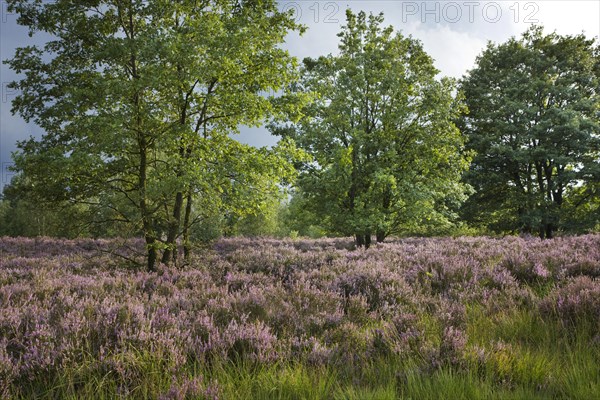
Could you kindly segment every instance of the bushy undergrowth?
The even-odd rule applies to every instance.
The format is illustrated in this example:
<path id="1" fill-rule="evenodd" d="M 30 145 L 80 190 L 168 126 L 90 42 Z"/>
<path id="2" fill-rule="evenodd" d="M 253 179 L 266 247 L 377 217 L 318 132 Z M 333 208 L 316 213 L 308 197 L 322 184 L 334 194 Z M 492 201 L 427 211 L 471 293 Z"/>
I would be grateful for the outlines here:
<path id="1" fill-rule="evenodd" d="M 157 273 L 143 272 L 116 254 L 135 260 L 142 241 L 23 239 L 0 238 L 0 398 L 8 398 L 244 398 L 600 398 L 600 235 L 544 240 L 514 238 L 404 239 L 356 251 L 346 239 L 300 240 L 226 239 L 195 255 L 191 265 L 181 268 L 161 267 Z"/>

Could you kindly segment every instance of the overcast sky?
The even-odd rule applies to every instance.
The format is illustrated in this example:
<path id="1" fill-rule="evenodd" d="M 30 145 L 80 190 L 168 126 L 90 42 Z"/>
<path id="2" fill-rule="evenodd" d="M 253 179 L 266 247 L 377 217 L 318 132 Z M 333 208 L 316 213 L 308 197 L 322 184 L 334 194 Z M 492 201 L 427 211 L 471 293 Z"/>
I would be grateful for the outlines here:
<path id="1" fill-rule="evenodd" d="M 591 38 L 597 38 L 600 34 L 600 0 L 580 1 L 469 1 L 349 1 L 279 0 L 280 10 L 293 10 L 297 20 L 308 27 L 307 32 L 301 37 L 296 34 L 289 35 L 284 46 L 298 59 L 336 53 L 338 41 L 337 33 L 344 22 L 345 9 L 363 10 L 375 13 L 384 12 L 385 25 L 392 25 L 405 35 L 410 35 L 421 40 L 426 51 L 433 57 L 441 75 L 459 78 L 474 65 L 475 59 L 489 41 L 502 42 L 513 36 L 518 36 L 533 24 L 543 25 L 546 32 L 555 31 L 560 34 L 575 34 L 584 33 Z M 0 164 L 2 169 L 0 187 L 10 180 L 11 174 L 7 169 L 11 162 L 10 153 L 16 150 L 16 141 L 41 134 L 40 129 L 23 121 L 10 113 L 10 103 L 16 94 L 6 87 L 7 83 L 19 77 L 5 66 L 0 65 L 0 78 L 2 89 L 0 103 Z M 28 37 L 26 29 L 16 24 L 16 15 L 8 14 L 5 0 L 0 0 L 0 59 L 4 60 L 13 56 L 16 48 L 34 43 L 40 39 Z M 264 128 L 241 128 L 240 141 L 258 146 L 273 145 L 276 141 Z"/>

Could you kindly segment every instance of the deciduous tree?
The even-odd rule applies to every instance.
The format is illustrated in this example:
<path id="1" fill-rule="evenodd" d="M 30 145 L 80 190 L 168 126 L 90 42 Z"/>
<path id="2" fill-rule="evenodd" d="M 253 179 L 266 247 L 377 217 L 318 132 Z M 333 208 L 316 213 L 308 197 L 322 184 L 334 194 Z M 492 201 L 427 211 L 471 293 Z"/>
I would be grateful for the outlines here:
<path id="1" fill-rule="evenodd" d="M 251 208 L 259 193 L 245 188 L 276 187 L 278 179 L 292 174 L 286 163 L 294 151 L 286 142 L 272 151 L 256 150 L 234 143 L 228 136 L 242 124 L 256 125 L 295 103 L 271 99 L 264 93 L 275 92 L 295 78 L 295 60 L 279 46 L 289 31 L 301 29 L 288 14 L 278 12 L 275 0 L 93 0 L 89 1 L 59 0 L 51 2 L 8 0 L 8 9 L 19 14 L 19 23 L 28 27 L 31 34 L 42 32 L 50 38 L 43 46 L 32 45 L 19 48 L 7 64 L 24 78 L 11 85 L 22 93 L 13 101 L 13 112 L 39 125 L 46 132 L 41 139 L 22 142 L 15 161 L 18 170 L 27 175 L 31 190 L 47 200 L 81 202 L 110 213 L 111 220 L 139 228 L 147 244 L 147 268 L 153 270 L 162 252 L 162 262 L 169 263 L 176 255 L 176 241 L 182 235 L 186 238 L 195 210 L 202 216 L 201 207 L 218 206 L 242 193 L 250 196 L 244 200 Z"/>
<path id="2" fill-rule="evenodd" d="M 301 148 L 313 155 L 314 161 L 303 165 L 299 182 L 304 203 L 314 211 L 333 234 L 354 235 L 358 245 L 370 245 L 372 233 L 382 242 L 387 235 L 422 224 L 448 221 L 449 214 L 444 199 L 451 197 L 458 199 L 463 198 L 464 188 L 458 181 L 468 163 L 462 152 L 463 138 L 453 122 L 462 109 L 453 80 L 437 77 L 438 71 L 418 40 L 394 32 L 393 27 L 383 27 L 383 15 L 354 14 L 347 10 L 347 23 L 340 33 L 339 54 L 304 60 L 302 83 L 298 89 L 315 94 L 316 98 L 305 110 L 306 117 L 295 124 L 281 124 L 272 129 L 284 137 L 293 137 Z"/>
<path id="3" fill-rule="evenodd" d="M 462 123 L 464 132 L 469 136 L 469 148 L 478 152 L 465 179 L 478 190 L 465 206 L 465 215 L 472 221 L 478 221 L 498 230 L 519 230 L 526 233 L 537 233 L 542 238 L 551 238 L 568 215 L 597 196 L 597 184 L 599 175 L 600 103 L 600 65 L 597 46 L 583 35 L 561 36 L 555 33 L 545 35 L 541 27 L 533 27 L 520 38 L 513 38 L 502 44 L 490 44 L 478 58 L 475 68 L 468 72 L 461 84 L 469 110 Z"/>

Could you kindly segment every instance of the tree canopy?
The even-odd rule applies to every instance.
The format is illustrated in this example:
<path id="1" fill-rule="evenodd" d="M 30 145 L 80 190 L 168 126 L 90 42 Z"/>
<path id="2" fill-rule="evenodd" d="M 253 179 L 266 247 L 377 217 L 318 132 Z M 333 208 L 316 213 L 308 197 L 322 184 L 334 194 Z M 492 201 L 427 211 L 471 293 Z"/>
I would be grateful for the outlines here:
<path id="1" fill-rule="evenodd" d="M 8 0 L 9 11 L 19 13 L 18 22 L 30 28 L 30 33 L 44 32 L 52 38 L 43 46 L 19 47 L 8 66 L 25 77 L 10 85 L 22 93 L 14 100 L 12 111 L 40 126 L 45 132 L 41 139 L 22 142 L 15 160 L 17 169 L 23 173 L 22 186 L 41 201 L 80 203 L 89 205 L 94 220 L 118 222 L 144 236 L 148 250 L 148 268 L 153 270 L 162 249 L 162 262 L 168 263 L 176 257 L 176 240 L 182 236 L 186 242 L 190 225 L 208 209 L 227 207 L 241 212 L 261 207 L 263 193 L 279 190 L 279 181 L 292 179 L 295 171 L 289 161 L 297 155 L 292 143 L 284 141 L 270 150 L 243 145 L 228 137 L 242 125 L 255 125 L 283 111 L 293 112 L 295 102 L 287 98 L 275 99 L 264 94 L 277 91 L 295 79 L 297 61 L 279 46 L 289 31 L 302 30 L 287 13 L 280 13 L 274 0 L 248 1 L 227 0 L 171 1 L 112 0 L 35 2 L 20 0 Z"/>
<path id="2" fill-rule="evenodd" d="M 476 194 L 469 199 L 464 208 L 464 215 L 472 222 L 479 222 L 498 230 L 517 230 L 527 233 L 538 233 L 541 238 L 551 238 L 556 230 L 564 228 L 577 214 L 577 209 L 590 204 L 598 193 L 600 128 L 600 60 L 597 46 L 583 35 L 561 36 L 554 33 L 545 35 L 540 27 L 533 27 L 520 38 L 513 38 L 502 44 L 490 44 L 478 58 L 475 66 L 460 83 L 470 113 L 464 117 L 461 128 L 469 138 L 469 148 L 477 152 L 465 180 L 476 188 Z M 592 227 L 599 217 L 592 212 L 586 216 Z"/>

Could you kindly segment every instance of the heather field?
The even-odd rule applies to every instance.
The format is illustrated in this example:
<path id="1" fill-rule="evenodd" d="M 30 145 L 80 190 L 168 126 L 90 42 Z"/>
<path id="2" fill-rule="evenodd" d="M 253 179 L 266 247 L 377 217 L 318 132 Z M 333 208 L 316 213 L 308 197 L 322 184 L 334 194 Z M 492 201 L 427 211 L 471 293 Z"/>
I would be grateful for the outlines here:
<path id="1" fill-rule="evenodd" d="M 133 262 L 143 250 L 141 242 L 112 240 L 0 239 L 0 398 L 29 398 L 238 399 L 600 399 L 600 234 L 544 240 L 509 237 L 501 239 L 482 238 L 403 239 L 355 251 L 351 239 L 294 240 L 226 238 L 205 249 L 197 249 L 190 265 L 178 268 L 160 267 L 157 273 L 148 273 Z"/>

